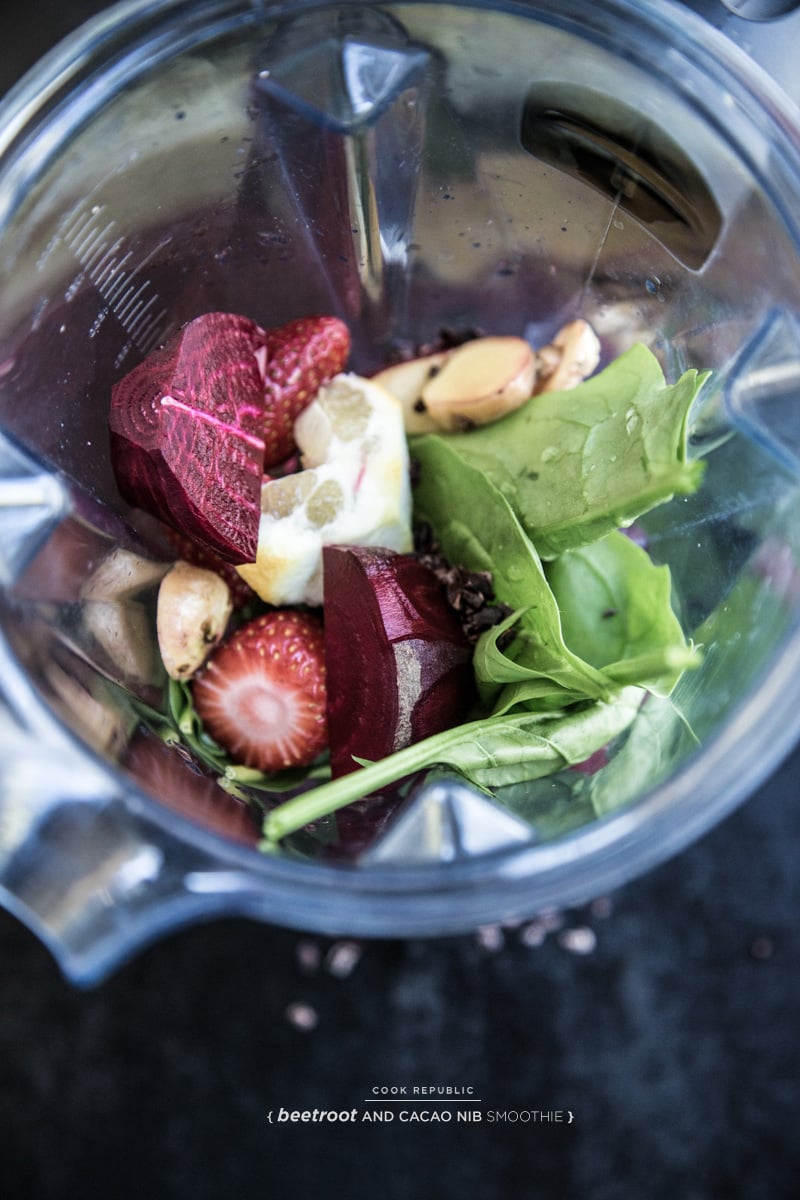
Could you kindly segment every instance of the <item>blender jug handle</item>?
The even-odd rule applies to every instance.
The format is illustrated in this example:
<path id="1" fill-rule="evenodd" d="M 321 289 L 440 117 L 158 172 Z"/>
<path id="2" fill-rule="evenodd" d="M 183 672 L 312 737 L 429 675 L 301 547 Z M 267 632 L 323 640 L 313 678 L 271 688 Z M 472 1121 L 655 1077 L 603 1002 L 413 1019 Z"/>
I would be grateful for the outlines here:
<path id="1" fill-rule="evenodd" d="M 0 902 L 45 942 L 68 980 L 81 986 L 97 983 L 135 951 L 172 928 L 247 905 L 253 898 L 246 871 L 231 870 L 212 846 L 203 845 L 204 827 L 191 823 L 198 835 L 192 839 L 171 828 L 172 812 L 162 814 L 100 757 L 94 758 L 66 729 L 21 676 L 21 663 L 0 629 Z M 35 615 L 47 617 L 50 602 L 69 612 L 87 603 L 82 593 L 93 562 L 106 563 L 110 547 L 139 546 L 128 530 L 73 482 L 54 474 L 0 432 L 0 585 L 12 592 L 17 609 L 32 618 L 29 642 L 41 639 Z M 91 707 L 81 714 L 79 706 L 91 694 L 76 684 L 59 693 L 70 714 L 82 715 L 87 732 L 96 733 L 103 714 Z M 49 688 L 71 683 L 50 654 L 46 639 L 36 649 Z M 149 583 L 161 573 L 161 565 L 143 560 Z M 58 530 L 65 531 L 66 552 L 53 536 Z"/>
<path id="2" fill-rule="evenodd" d="M 80 755 L 67 741 L 39 740 L 4 710 L 0 720 L 0 902 L 48 947 L 66 978 L 75 985 L 90 986 L 100 982 L 130 956 L 161 935 L 183 925 L 231 911 L 231 894 L 224 889 L 192 889 L 191 878 L 215 878 L 220 862 L 211 854 L 174 836 L 128 796 L 124 797 L 110 771 Z"/>

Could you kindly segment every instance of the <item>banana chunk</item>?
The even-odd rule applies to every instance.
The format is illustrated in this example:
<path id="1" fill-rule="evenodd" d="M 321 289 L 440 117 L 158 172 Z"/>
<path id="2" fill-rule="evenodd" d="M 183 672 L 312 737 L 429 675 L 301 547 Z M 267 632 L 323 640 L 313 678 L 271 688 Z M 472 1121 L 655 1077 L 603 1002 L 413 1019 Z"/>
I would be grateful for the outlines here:
<path id="1" fill-rule="evenodd" d="M 542 348 L 538 353 L 538 376 L 537 393 L 570 390 L 577 386 L 592 374 L 599 364 L 601 353 L 600 342 L 593 328 L 584 320 L 578 319 L 562 327 L 555 336 L 552 343 Z"/>
<path id="2" fill-rule="evenodd" d="M 538 357 L 524 338 L 512 336 L 485 336 L 469 340 L 454 348 L 392 365 L 372 377 L 401 401 L 407 433 L 455 431 L 491 423 L 519 407 L 533 395 Z"/>
<path id="3" fill-rule="evenodd" d="M 169 677 L 178 680 L 192 679 L 224 635 L 233 610 L 230 588 L 224 579 L 215 572 L 178 559 L 164 576 L 159 587 L 157 602 L 157 638 L 162 661 Z"/>
<path id="4" fill-rule="evenodd" d="M 255 563 L 237 566 L 237 571 L 265 602 L 275 605 L 322 604 L 322 547 L 329 544 L 376 545 L 407 553 L 412 547 L 409 461 L 401 404 L 380 385 L 349 372 L 335 376 L 296 420 L 294 433 L 304 470 L 263 484 L 258 549 Z"/>

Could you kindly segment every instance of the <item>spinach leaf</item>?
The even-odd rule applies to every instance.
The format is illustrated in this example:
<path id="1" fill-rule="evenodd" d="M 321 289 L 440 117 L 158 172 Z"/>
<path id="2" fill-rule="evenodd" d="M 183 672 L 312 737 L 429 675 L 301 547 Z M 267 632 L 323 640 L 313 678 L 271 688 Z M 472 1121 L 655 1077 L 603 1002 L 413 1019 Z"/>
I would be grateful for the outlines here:
<path id="1" fill-rule="evenodd" d="M 625 730 L 635 718 L 645 694 L 640 688 L 630 687 L 621 690 L 610 703 L 596 702 L 574 707 L 560 717 L 554 718 L 535 713 L 489 718 L 475 729 L 469 741 L 461 740 L 449 749 L 443 761 L 461 772 L 467 779 L 482 787 L 493 789 L 539 777 L 582 762 Z"/>
<path id="2" fill-rule="evenodd" d="M 661 694 L 669 694 L 684 669 L 697 665 L 699 655 L 686 642 L 681 625 L 671 606 L 671 578 L 668 566 L 654 564 L 649 555 L 622 533 L 615 532 L 588 546 L 570 551 L 547 565 L 546 573 L 560 610 L 564 638 L 571 649 L 617 684 L 633 683 Z"/>
<path id="3" fill-rule="evenodd" d="M 510 656 L 524 659 L 523 678 L 541 677 L 542 696 L 554 696 L 559 706 L 568 697 L 607 699 L 612 690 L 603 674 L 569 650 L 563 639 L 558 606 L 535 549 L 503 495 L 480 469 L 463 461 L 445 440 L 433 435 L 417 442 L 412 450 L 419 469 L 414 495 L 415 514 L 430 523 L 447 559 L 473 571 L 488 571 L 492 573 L 496 598 L 520 612 Z M 515 678 L 511 665 L 505 668 L 510 674 L 494 674 L 483 662 L 488 662 L 497 634 L 496 630 L 476 657 L 476 677 L 486 693 L 492 686 Z"/>
<path id="4" fill-rule="evenodd" d="M 482 635 L 472 658 L 480 699 L 496 715 L 522 709 L 543 712 L 589 699 L 607 699 L 623 685 L 641 685 L 668 692 L 682 670 L 696 662 L 670 604 L 669 568 L 654 565 L 646 553 L 617 531 L 593 545 L 565 554 L 545 568 L 506 500 L 482 471 L 458 458 L 445 438 L 424 438 L 413 447 L 420 472 L 414 495 L 415 511 L 431 525 L 446 557 L 471 570 L 491 570 L 497 599 L 515 609 L 514 615 Z M 512 626 L 516 635 L 508 648 L 500 649 L 501 636 Z"/>
<path id="5" fill-rule="evenodd" d="M 653 787 L 698 745 L 697 738 L 680 710 L 671 700 L 649 695 L 630 727 L 620 747 L 603 768 L 586 780 L 583 796 L 591 802 L 596 816 L 603 817 L 630 803 Z"/>
<path id="6" fill-rule="evenodd" d="M 635 718 L 645 694 L 639 688 L 625 688 L 610 703 L 596 702 L 575 708 L 558 719 L 531 713 L 473 721 L 427 738 L 375 762 L 294 797 L 272 809 L 264 818 L 262 850 L 273 852 L 283 838 L 362 797 L 395 784 L 415 772 L 437 766 L 450 767 L 481 788 L 495 789 L 544 776 L 583 761 L 626 729 Z"/>
<path id="7" fill-rule="evenodd" d="M 445 440 L 462 462 L 485 473 L 508 502 L 543 558 L 549 558 L 593 541 L 635 520 L 639 515 L 676 494 L 692 493 L 700 483 L 704 464 L 687 458 L 687 420 L 689 409 L 708 375 L 690 369 L 673 385 L 666 385 L 658 360 L 642 344 L 636 344 L 600 372 L 569 392 L 538 394 L 519 409 L 495 423 L 462 433 L 425 435 L 412 439 L 412 451 L 416 457 L 421 444 L 431 439 Z"/>
<path id="8" fill-rule="evenodd" d="M 531 618 L 527 610 L 517 610 L 505 620 L 485 631 L 478 640 L 473 657 L 473 666 L 480 700 L 496 716 L 516 708 L 530 708 L 542 713 L 563 711 L 566 706 L 586 699 L 586 693 L 566 686 L 541 673 L 540 660 L 535 641 L 527 636 L 528 632 L 522 621 Z M 505 633 L 515 627 L 515 641 L 506 649 L 501 648 L 500 643 Z"/>

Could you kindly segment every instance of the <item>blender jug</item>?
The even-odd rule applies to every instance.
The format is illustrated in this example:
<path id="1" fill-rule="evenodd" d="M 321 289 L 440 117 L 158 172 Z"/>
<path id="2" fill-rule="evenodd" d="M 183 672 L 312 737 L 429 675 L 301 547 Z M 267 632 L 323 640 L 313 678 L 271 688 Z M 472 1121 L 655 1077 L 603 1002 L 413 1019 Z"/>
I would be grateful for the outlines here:
<path id="1" fill-rule="evenodd" d="M 283 3 L 122 3 L 90 23 L 44 60 L 6 100 L 0 164 L 0 501 L 1 637 L 0 882 L 4 903 L 44 939 L 72 980 L 94 982 L 144 942 L 183 922 L 230 912 L 327 934 L 402 936 L 448 934 L 591 898 L 677 851 L 729 811 L 772 770 L 800 731 L 797 388 L 800 372 L 800 136 L 794 107 L 744 53 L 671 2 Z M 141 712 L 163 708 L 164 677 L 154 640 L 154 590 L 171 552 L 156 522 L 122 501 L 109 458 L 108 415 L 111 385 L 191 318 L 210 310 L 243 313 L 266 327 L 320 311 L 342 317 L 353 333 L 352 369 L 367 374 L 447 330 L 519 334 L 540 345 L 576 316 L 592 323 L 607 362 L 638 341 L 652 348 L 670 380 L 689 367 L 713 372 L 691 414 L 690 454 L 707 462 L 703 487 L 643 517 L 642 533 L 655 560 L 669 564 L 682 627 L 703 649 L 703 664 L 680 680 L 671 702 L 647 704 L 595 775 L 572 771 L 508 788 L 493 801 L 443 771 L 430 775 L 392 815 L 358 805 L 324 833 L 264 856 L 247 798 L 197 770 L 142 723 Z"/>

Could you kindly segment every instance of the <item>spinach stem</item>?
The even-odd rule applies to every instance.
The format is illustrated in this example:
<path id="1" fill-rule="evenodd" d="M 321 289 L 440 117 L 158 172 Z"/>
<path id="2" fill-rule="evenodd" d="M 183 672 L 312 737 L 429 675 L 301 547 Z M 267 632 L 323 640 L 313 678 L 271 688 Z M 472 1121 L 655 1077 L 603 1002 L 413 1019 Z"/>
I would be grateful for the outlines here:
<path id="1" fill-rule="evenodd" d="M 432 736 L 351 772 L 298 795 L 279 805 L 268 813 L 263 824 L 264 839 L 269 846 L 310 823 L 334 812 L 350 803 L 417 771 L 437 764 L 452 746 L 470 738 L 486 725 L 486 721 L 475 721 Z"/>

